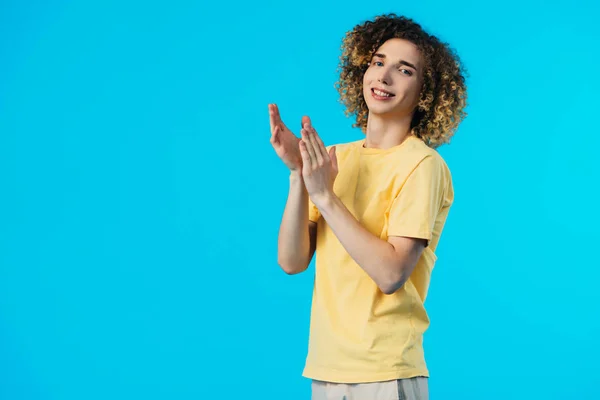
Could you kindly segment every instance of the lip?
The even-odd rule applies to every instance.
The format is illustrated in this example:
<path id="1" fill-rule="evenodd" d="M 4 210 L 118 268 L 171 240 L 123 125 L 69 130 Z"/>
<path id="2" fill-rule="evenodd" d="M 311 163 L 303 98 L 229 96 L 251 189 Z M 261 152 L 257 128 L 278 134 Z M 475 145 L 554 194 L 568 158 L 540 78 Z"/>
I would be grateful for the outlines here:
<path id="1" fill-rule="evenodd" d="M 379 88 L 372 88 L 371 91 L 372 97 L 376 99 L 376 100 L 385 101 L 391 100 L 395 95 L 392 93 L 383 89 Z M 391 96 L 380 96 L 376 94 L 375 95 L 375 90 L 377 90 L 388 94 Z"/>

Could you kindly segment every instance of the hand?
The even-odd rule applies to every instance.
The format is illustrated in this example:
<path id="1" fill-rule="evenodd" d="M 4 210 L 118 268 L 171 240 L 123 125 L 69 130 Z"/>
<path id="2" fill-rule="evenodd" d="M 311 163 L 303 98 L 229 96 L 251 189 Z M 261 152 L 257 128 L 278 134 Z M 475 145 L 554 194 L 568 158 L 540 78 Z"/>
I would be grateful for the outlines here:
<path id="1" fill-rule="evenodd" d="M 335 179 L 338 173 L 338 168 L 336 152 L 336 148 L 334 145 L 328 152 L 319 136 L 310 123 L 305 123 L 301 131 L 302 137 L 299 146 L 303 162 L 302 173 L 305 185 L 309 195 L 315 204 L 327 196 L 334 194 L 333 187 Z"/>
<path id="2" fill-rule="evenodd" d="M 277 155 L 292 172 L 301 172 L 303 163 L 299 147 L 300 139 L 294 135 L 286 125 L 282 122 L 278 108 L 275 104 L 269 104 L 269 108 L 271 135 L 270 141 Z M 303 125 L 305 122 L 310 123 L 309 117 L 303 117 L 302 121 Z"/>

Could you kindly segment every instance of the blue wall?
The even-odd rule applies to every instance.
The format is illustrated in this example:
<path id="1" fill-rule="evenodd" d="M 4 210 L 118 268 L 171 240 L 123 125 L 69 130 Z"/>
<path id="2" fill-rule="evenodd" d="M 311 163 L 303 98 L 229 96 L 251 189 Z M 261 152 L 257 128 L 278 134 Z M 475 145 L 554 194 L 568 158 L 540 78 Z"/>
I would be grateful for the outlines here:
<path id="1" fill-rule="evenodd" d="M 392 2 L 226 2 L 4 1 L 0 8 L 0 399 L 15 399 L 309 399 L 311 385 L 301 375 L 306 352 L 313 269 L 299 276 L 287 277 L 276 265 L 276 237 L 287 193 L 287 172 L 270 147 L 267 103 L 277 102 L 288 125 L 298 128 L 302 114 L 309 114 L 327 145 L 363 137 L 344 116 L 334 86 L 339 49 L 344 32 L 365 19 L 390 11 L 410 16 L 457 49 L 469 72 L 469 114 L 451 145 L 439 149 L 452 170 L 457 198 L 441 241 L 427 305 L 433 323 L 425 338 L 432 399 L 600 399 L 598 380 L 599 338 L 598 186 L 600 169 L 595 159 L 600 142 L 597 123 L 599 7 L 591 1 L 507 1 L 495 4 L 471 1 Z"/>

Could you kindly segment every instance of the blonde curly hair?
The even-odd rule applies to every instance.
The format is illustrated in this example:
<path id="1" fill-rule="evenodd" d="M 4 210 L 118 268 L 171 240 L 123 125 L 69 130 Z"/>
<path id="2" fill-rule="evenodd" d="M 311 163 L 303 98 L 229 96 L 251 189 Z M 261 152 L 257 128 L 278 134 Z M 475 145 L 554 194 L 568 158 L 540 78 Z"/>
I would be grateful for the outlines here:
<path id="1" fill-rule="evenodd" d="M 422 27 L 411 19 L 391 13 L 379 16 L 372 20 L 356 26 L 346 34 L 342 42 L 342 52 L 338 69 L 340 76 L 335 86 L 340 95 L 340 101 L 346 108 L 346 116 L 356 115 L 356 122 L 351 126 L 358 127 L 366 133 L 368 110 L 362 90 L 363 77 L 376 50 L 389 39 L 398 38 L 410 41 L 420 50 L 424 63 L 424 79 L 419 102 L 411 123 L 411 133 L 420 138 L 430 147 L 435 148 L 450 141 L 460 123 L 467 115 L 465 111 L 467 95 L 464 75 L 466 72 L 457 55 L 447 44 L 442 42 L 436 37 L 425 32 Z"/>

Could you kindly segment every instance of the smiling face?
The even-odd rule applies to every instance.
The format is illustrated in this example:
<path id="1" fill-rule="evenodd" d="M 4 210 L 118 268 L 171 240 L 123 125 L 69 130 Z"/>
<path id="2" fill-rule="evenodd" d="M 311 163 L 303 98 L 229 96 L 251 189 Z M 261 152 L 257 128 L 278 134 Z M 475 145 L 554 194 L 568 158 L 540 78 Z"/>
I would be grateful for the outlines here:
<path id="1" fill-rule="evenodd" d="M 423 63 L 421 55 L 417 47 L 412 42 L 402 39 L 394 38 L 387 41 L 377 49 L 363 78 L 363 94 L 370 114 L 389 117 L 403 117 L 412 115 L 419 101 L 422 84 L 422 73 Z"/>

